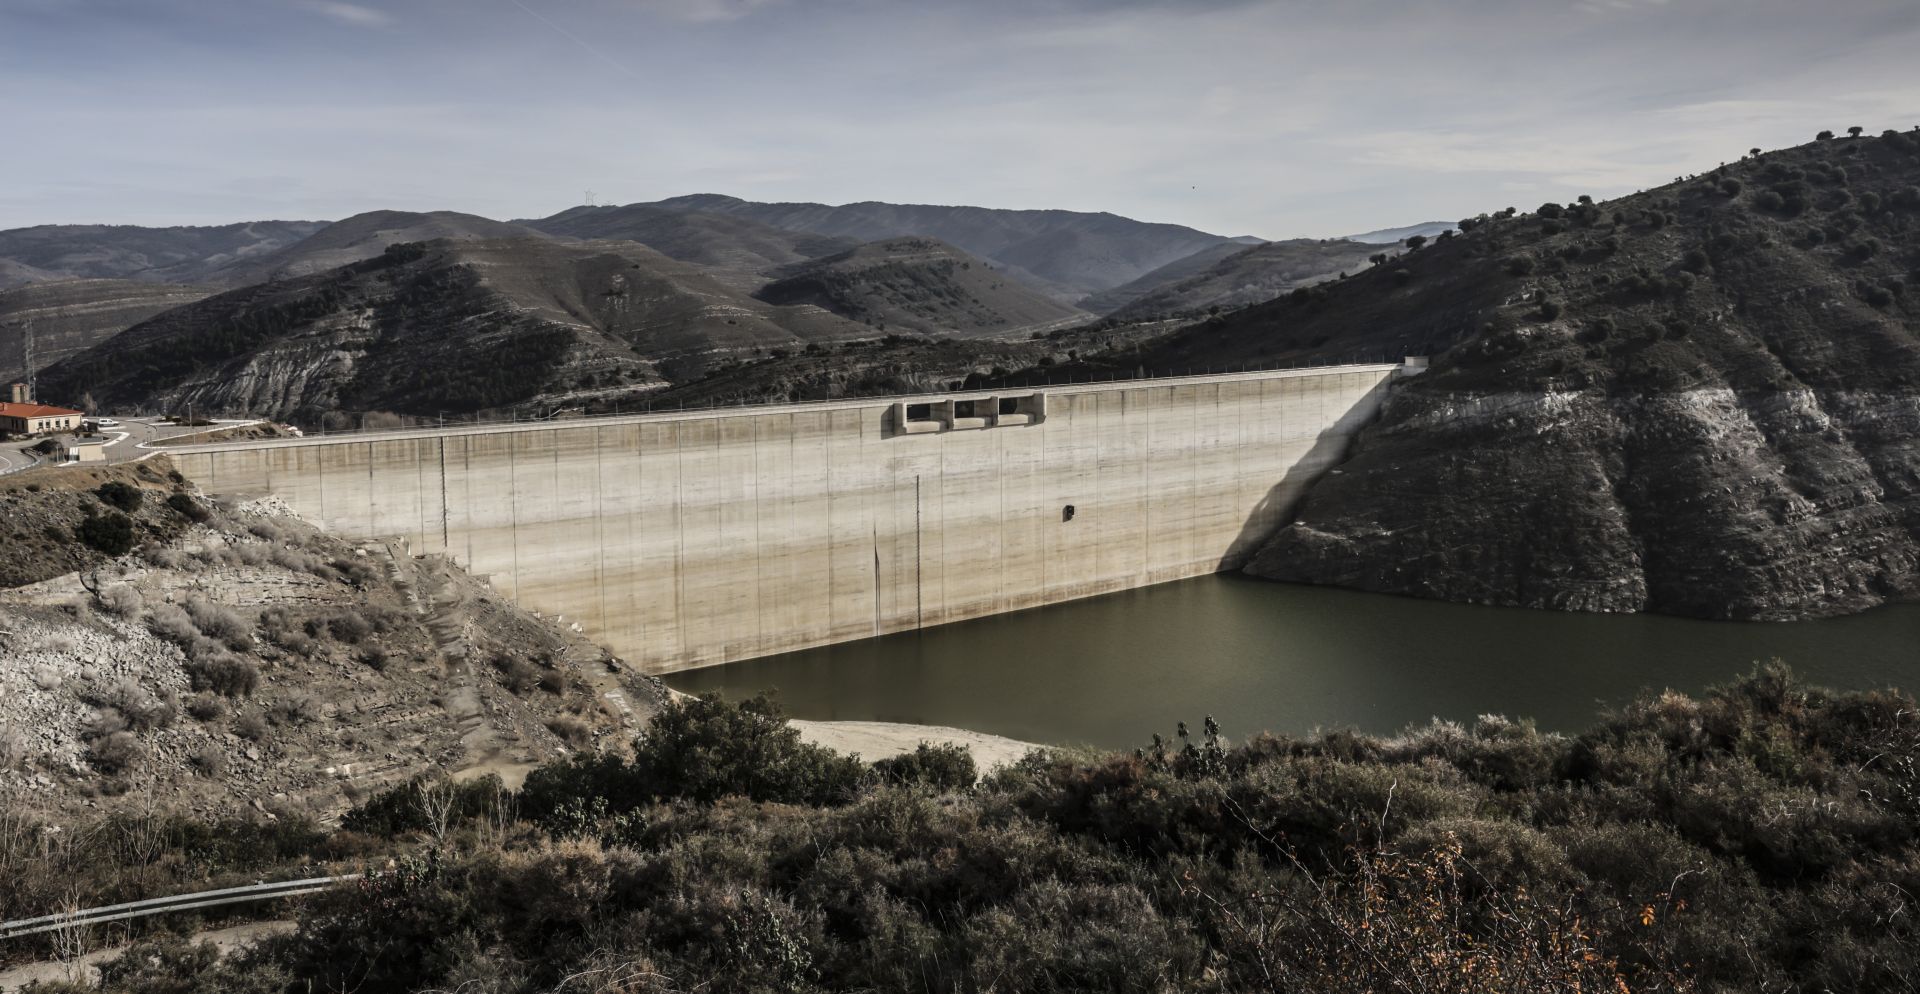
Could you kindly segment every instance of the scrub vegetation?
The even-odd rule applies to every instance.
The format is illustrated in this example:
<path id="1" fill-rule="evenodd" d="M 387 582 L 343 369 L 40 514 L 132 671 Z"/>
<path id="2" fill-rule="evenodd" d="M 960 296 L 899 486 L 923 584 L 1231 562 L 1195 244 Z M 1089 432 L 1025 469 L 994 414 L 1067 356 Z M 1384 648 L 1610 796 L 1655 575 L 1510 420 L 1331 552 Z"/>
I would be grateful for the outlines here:
<path id="1" fill-rule="evenodd" d="M 1033 754 L 976 782 L 966 758 L 931 748 L 875 768 L 803 743 L 768 700 L 670 704 L 626 755 L 583 755 L 537 770 L 517 793 L 494 782 L 414 781 L 367 800 L 331 832 L 301 823 L 207 825 L 123 815 L 106 828 L 69 832 L 47 853 L 41 827 L 16 819 L 0 842 L 0 917 L 40 913 L 61 895 L 88 905 L 322 861 L 362 859 L 383 872 L 306 904 L 297 929 L 223 961 L 172 936 L 150 936 L 104 972 L 107 991 L 809 991 L 1734 991 L 1913 990 L 1920 968 L 1912 902 L 1920 890 L 1920 722 L 1913 699 L 1894 692 L 1832 693 L 1805 686 L 1777 663 L 1701 698 L 1649 694 L 1574 737 L 1538 733 L 1530 724 L 1487 715 L 1469 727 L 1438 723 L 1387 740 L 1340 732 L 1226 744 L 1213 724 L 1125 755 Z"/>

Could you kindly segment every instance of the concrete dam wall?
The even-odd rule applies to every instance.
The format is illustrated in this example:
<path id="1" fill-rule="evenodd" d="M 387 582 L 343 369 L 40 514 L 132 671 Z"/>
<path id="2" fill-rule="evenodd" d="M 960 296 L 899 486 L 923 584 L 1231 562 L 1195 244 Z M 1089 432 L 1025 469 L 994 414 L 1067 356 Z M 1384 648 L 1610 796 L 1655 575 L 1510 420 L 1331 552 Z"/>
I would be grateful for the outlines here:
<path id="1" fill-rule="evenodd" d="M 176 466 L 209 493 L 279 495 L 301 514 L 338 533 L 359 538 L 402 537 L 414 553 L 446 554 L 521 604 L 564 617 L 647 672 L 661 673 L 929 626 L 1236 568 L 1286 517 L 1304 488 L 1341 456 L 1350 437 L 1375 414 L 1398 366 L 1377 365 L 957 393 L 925 396 L 194 446 L 172 450 Z"/>

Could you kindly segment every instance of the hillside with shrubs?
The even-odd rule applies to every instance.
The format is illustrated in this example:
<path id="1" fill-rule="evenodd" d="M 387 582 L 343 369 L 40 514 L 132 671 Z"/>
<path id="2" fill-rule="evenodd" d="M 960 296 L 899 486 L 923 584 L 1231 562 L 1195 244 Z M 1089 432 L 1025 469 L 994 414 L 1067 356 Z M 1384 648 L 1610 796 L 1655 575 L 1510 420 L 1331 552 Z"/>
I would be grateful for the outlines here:
<path id="1" fill-rule="evenodd" d="M 1210 722 L 1127 754 L 1037 753 L 979 778 L 964 751 L 930 748 L 873 766 L 802 742 L 766 699 L 669 703 L 626 755 L 580 755 L 536 770 L 521 789 L 423 779 L 366 799 L 331 830 L 312 823 L 118 819 L 118 831 L 75 833 L 42 858 L 24 859 L 40 826 L 16 817 L 0 828 L 0 917 L 44 908 L 49 876 L 72 874 L 87 905 L 189 876 L 289 875 L 295 865 L 372 869 L 367 879 L 308 900 L 295 928 L 226 959 L 183 941 L 193 917 L 136 926 L 132 950 L 103 968 L 105 991 L 562 991 L 1317 992 L 1785 992 L 1914 990 L 1920 967 L 1913 903 L 1920 884 L 1920 721 L 1913 698 L 1890 692 L 1832 694 L 1800 684 L 1777 663 L 1699 699 L 1651 693 L 1574 736 L 1538 733 L 1529 723 L 1486 715 L 1469 727 L 1439 722 L 1387 740 L 1341 732 L 1227 743 Z M 154 841 L 139 851 L 117 842 L 139 830 Z"/>
<path id="2" fill-rule="evenodd" d="M 1789 619 L 1857 611 L 1920 591 L 1920 191 L 1920 131 L 1823 138 L 1792 149 L 1748 152 L 1704 173 L 1612 202 L 1546 203 L 1529 212 L 1510 208 L 1460 221 L 1460 234 L 1403 245 L 1363 272 L 1189 327 L 1155 344 L 1105 357 L 1113 367 L 1183 368 L 1321 357 L 1431 355 L 1432 371 L 1397 386 L 1379 422 L 1362 434 L 1343 473 L 1327 476 L 1249 569 L 1269 577 L 1469 602 L 1572 610 L 1660 612 L 1713 618 Z"/>
<path id="3" fill-rule="evenodd" d="M 302 521 L 274 501 L 211 500 L 191 489 L 160 459 L 96 470 L 44 469 L 9 477 L 0 493 L 0 509 L 15 531 L 4 544 L 9 582 L 0 599 L 0 804 L 51 814 L 150 807 L 208 815 L 252 811 L 262 816 L 327 818 L 386 785 L 429 771 L 518 774 L 541 761 L 629 736 L 663 692 L 563 625 L 523 612 L 447 562 L 376 543 L 348 543 Z"/>

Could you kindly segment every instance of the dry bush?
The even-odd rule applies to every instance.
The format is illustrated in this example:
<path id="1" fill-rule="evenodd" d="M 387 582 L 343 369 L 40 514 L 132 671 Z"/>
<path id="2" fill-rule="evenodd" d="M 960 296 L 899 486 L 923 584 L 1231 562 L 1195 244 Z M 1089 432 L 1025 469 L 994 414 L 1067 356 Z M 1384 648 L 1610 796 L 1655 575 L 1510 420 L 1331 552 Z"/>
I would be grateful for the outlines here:
<path id="1" fill-rule="evenodd" d="M 209 744 L 196 749 L 189 757 L 189 763 L 197 774 L 214 779 L 224 773 L 227 767 L 227 760 L 224 753 L 216 747 Z"/>
<path id="2" fill-rule="evenodd" d="M 539 670 L 532 664 L 520 657 L 502 655 L 495 658 L 493 664 L 503 684 L 515 694 L 523 696 L 532 691 L 538 684 L 540 676 Z"/>
<path id="3" fill-rule="evenodd" d="M 357 610 L 341 609 L 324 619 L 312 619 L 307 622 L 305 628 L 307 634 L 315 638 L 329 637 L 338 642 L 357 645 L 373 634 L 374 626 Z"/>
<path id="4" fill-rule="evenodd" d="M 294 692 L 273 702 L 269 708 L 269 715 L 274 724 L 295 727 L 301 727 L 320 719 L 323 711 L 321 703 L 318 698 L 311 694 L 303 692 Z"/>
<path id="5" fill-rule="evenodd" d="M 214 602 L 200 595 L 190 595 L 186 603 L 186 609 L 192 620 L 201 633 L 221 641 L 237 651 L 251 648 L 253 625 L 232 608 Z"/>
<path id="6" fill-rule="evenodd" d="M 145 622 L 150 631 L 158 637 L 176 643 L 184 648 L 189 647 L 200 637 L 200 631 L 186 611 L 174 604 L 164 603 L 156 605 L 146 613 Z"/>
<path id="7" fill-rule="evenodd" d="M 278 546 L 272 549 L 269 558 L 273 564 L 293 572 L 307 572 L 312 570 L 317 560 L 305 552 L 284 546 Z"/>
<path id="8" fill-rule="evenodd" d="M 30 746 L 29 740 L 25 732 L 11 724 L 0 725 L 0 771 L 16 770 L 25 766 Z"/>
<path id="9" fill-rule="evenodd" d="M 593 745 L 593 736 L 590 727 L 580 719 L 569 716 L 559 716 L 546 721 L 546 728 L 573 749 L 587 749 Z"/>
<path id="10" fill-rule="evenodd" d="M 250 711 L 236 716 L 231 726 L 232 733 L 245 740 L 258 742 L 266 738 L 270 728 L 263 716 L 258 712 Z"/>
<path id="11" fill-rule="evenodd" d="M 144 750 L 131 732 L 117 731 L 99 738 L 91 745 L 87 754 L 88 763 L 101 773 L 115 775 L 131 770 L 144 756 Z"/>
<path id="12" fill-rule="evenodd" d="M 97 706 L 112 708 L 125 718 L 125 728 L 137 732 L 145 732 L 169 727 L 177 720 L 178 707 L 169 695 L 156 695 L 129 678 L 124 678 L 95 693 L 83 695 L 84 699 Z"/>
<path id="13" fill-rule="evenodd" d="M 261 521 L 249 525 L 247 530 L 251 534 L 266 541 L 276 543 L 281 541 L 283 536 L 280 528 L 271 522 Z"/>
<path id="14" fill-rule="evenodd" d="M 565 670 L 557 669 L 544 671 L 539 678 L 538 684 L 541 689 L 557 696 L 563 696 L 573 687 L 572 677 Z"/>
<path id="15" fill-rule="evenodd" d="M 187 558 L 183 553 L 170 548 L 159 546 L 147 546 L 141 553 L 143 559 L 152 567 L 162 569 L 176 570 L 180 569 L 185 565 Z"/>
<path id="16" fill-rule="evenodd" d="M 43 691 L 50 692 L 59 688 L 63 683 L 63 679 L 59 671 L 53 666 L 46 664 L 41 664 L 35 668 L 33 679 L 36 687 Z"/>
<path id="17" fill-rule="evenodd" d="M 187 713 L 196 720 L 204 722 L 216 720 L 225 714 L 225 706 L 220 697 L 210 694 L 202 693 L 189 701 L 186 706 Z"/>
<path id="18" fill-rule="evenodd" d="M 223 651 L 214 654 L 190 659 L 185 665 L 192 688 L 198 692 L 212 692 L 228 697 L 250 696 L 258 685 L 259 671 L 251 662 Z"/>
<path id="19" fill-rule="evenodd" d="M 101 590 L 98 596 L 98 600 L 102 607 L 110 613 L 123 618 L 130 618 L 138 614 L 144 607 L 144 598 L 131 586 L 125 583 L 114 583 Z"/>

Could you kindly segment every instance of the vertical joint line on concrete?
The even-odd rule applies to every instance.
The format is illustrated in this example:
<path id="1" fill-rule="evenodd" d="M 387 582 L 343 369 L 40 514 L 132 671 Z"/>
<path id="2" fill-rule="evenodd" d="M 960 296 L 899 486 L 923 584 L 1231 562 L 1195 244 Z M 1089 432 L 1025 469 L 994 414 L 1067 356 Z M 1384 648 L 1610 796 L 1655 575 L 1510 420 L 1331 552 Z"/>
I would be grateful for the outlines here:
<path id="1" fill-rule="evenodd" d="M 916 629 L 924 625 L 923 612 L 924 569 L 921 512 L 921 476 L 916 473 L 915 480 L 916 565 Z"/>

